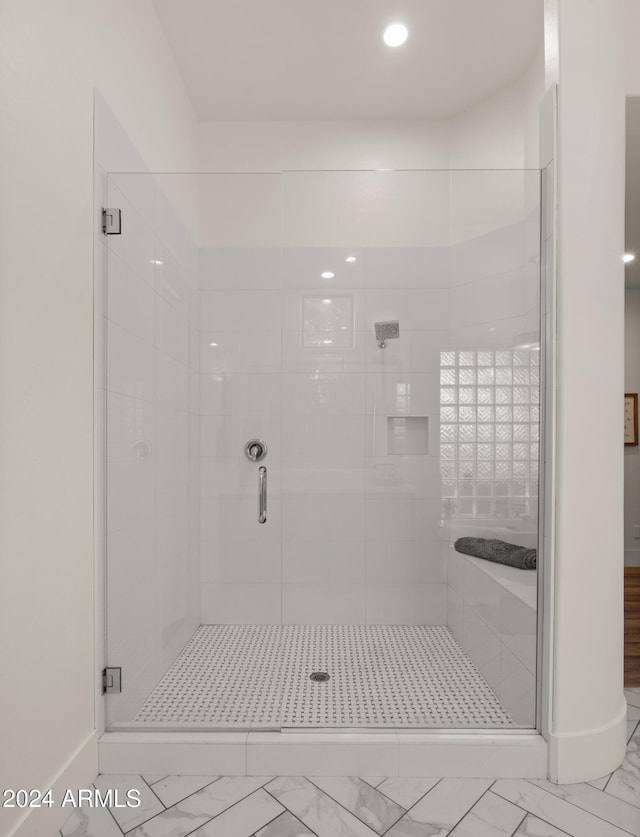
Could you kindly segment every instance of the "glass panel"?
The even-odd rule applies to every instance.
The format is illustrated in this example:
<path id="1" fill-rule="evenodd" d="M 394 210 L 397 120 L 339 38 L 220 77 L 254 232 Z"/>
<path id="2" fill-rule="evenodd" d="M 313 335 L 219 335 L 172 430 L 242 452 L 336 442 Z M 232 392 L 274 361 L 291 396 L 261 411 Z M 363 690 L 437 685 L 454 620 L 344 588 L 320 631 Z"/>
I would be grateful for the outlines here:
<path id="1" fill-rule="evenodd" d="M 495 538 L 525 547 L 537 547 L 539 427 L 539 174 L 535 172 L 290 172 L 282 174 L 109 175 L 108 204 L 123 208 L 123 234 L 106 238 L 107 610 L 108 663 L 123 668 L 123 692 L 107 699 L 110 728 L 131 722 L 143 728 L 418 727 L 529 727 L 535 724 L 536 573 L 471 558 L 452 548 L 459 536 Z M 259 522 L 260 467 L 267 468 L 267 520 Z M 255 462 L 244 453 L 250 439 L 265 442 L 266 458 Z M 326 671 L 329 681 L 309 679 Z"/>
<path id="2" fill-rule="evenodd" d="M 107 696 L 107 719 L 111 729 L 129 721 L 149 727 L 220 726 L 279 725 L 279 701 L 257 720 L 244 696 L 277 687 L 272 672 L 250 665 L 228 678 L 237 648 L 233 624 L 279 625 L 281 621 L 280 386 L 280 176 L 152 175 L 109 175 L 108 203 L 122 208 L 122 235 L 107 238 L 106 324 L 107 356 L 107 660 L 123 669 L 123 692 Z M 267 467 L 267 523 L 259 523 L 259 467 Z M 267 457 L 259 463 L 248 460 L 243 446 L 254 437 L 267 445 Z M 264 665 L 280 659 L 280 634 L 272 631 Z M 225 664 L 228 682 L 221 693 L 215 676 Z"/>
<path id="3" fill-rule="evenodd" d="M 462 444 L 454 454 L 459 466 L 457 483 L 448 483 L 447 517 L 451 544 L 461 537 L 496 539 L 521 547 L 538 548 L 538 445 L 528 443 L 539 438 L 539 417 L 530 406 L 539 402 L 540 334 L 540 202 L 539 173 L 530 171 L 466 171 L 452 173 L 451 234 L 451 341 L 456 350 L 441 353 L 440 375 L 458 375 L 458 389 L 444 392 L 446 403 L 473 401 L 463 384 L 470 381 L 469 368 L 477 369 L 477 448 Z M 524 570 L 451 552 L 448 557 L 449 608 L 447 621 L 454 635 L 479 670 L 516 726 L 533 727 L 536 721 L 537 578 L 535 570 Z M 450 464 L 453 424 L 448 423 L 440 441 L 442 461 Z M 459 424 L 458 436 L 468 435 L 473 424 Z M 475 422 L 469 414 L 464 421 Z"/>
<path id="4" fill-rule="evenodd" d="M 107 204 L 122 210 L 122 234 L 106 237 L 106 276 L 104 301 L 106 437 L 106 540 L 107 664 L 122 669 L 123 692 L 107 697 L 107 724 L 112 725 L 134 720 L 145 699 L 187 643 L 200 621 L 197 540 L 197 507 L 192 501 L 198 482 L 194 430 L 197 426 L 198 394 L 194 385 L 197 363 L 190 336 L 195 332 L 198 294 L 196 237 L 186 211 L 189 206 L 189 183 L 180 182 L 181 192 L 170 197 L 159 178 L 149 174 L 111 174 L 107 179 Z"/>
<path id="5" fill-rule="evenodd" d="M 276 174 L 212 174 L 199 176 L 199 299 L 200 458 L 201 478 L 199 494 L 202 628 L 193 645 L 195 655 L 203 660 L 206 673 L 202 678 L 201 709 L 194 715 L 207 726 L 237 728 L 276 728 L 280 727 L 282 638 L 282 426 L 282 374 L 281 176 Z M 246 456 L 245 445 L 255 438 L 266 444 L 266 456 L 256 462 Z M 259 499 L 262 468 L 266 469 L 266 520 L 261 524 Z"/>

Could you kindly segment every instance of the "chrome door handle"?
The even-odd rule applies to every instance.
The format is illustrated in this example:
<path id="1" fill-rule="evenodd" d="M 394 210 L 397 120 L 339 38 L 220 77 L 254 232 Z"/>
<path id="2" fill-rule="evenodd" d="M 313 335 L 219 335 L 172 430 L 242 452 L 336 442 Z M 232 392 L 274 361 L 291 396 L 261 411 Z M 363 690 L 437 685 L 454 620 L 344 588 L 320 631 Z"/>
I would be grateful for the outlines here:
<path id="1" fill-rule="evenodd" d="M 267 468 L 263 466 L 259 468 L 259 511 L 258 522 L 264 524 L 267 519 Z"/>

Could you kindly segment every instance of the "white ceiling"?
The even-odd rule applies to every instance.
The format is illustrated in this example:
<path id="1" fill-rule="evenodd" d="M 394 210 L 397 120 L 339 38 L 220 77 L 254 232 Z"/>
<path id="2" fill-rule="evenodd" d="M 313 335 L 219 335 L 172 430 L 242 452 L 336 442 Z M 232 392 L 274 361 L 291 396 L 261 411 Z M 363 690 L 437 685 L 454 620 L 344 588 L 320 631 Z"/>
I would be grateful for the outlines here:
<path id="1" fill-rule="evenodd" d="M 470 106 L 522 74 L 541 47 L 543 34 L 543 0 L 315 0 L 152 0 L 200 120 L 292 120 L 445 118 Z M 410 33 L 406 45 L 391 50 L 380 41 L 383 27 L 396 20 L 405 21 Z"/>

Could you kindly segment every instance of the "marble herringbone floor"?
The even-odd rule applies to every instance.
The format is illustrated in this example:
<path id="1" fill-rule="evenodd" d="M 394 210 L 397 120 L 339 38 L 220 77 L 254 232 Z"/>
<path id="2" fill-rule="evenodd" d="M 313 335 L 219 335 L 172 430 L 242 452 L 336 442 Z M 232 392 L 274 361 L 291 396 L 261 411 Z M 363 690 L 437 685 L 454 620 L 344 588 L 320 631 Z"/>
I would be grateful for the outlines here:
<path id="1" fill-rule="evenodd" d="M 625 691 L 629 707 L 629 741 L 625 763 L 611 775 L 589 783 L 559 786 L 541 780 L 425 779 L 372 777 L 348 778 L 169 776 L 99 776 L 95 783 L 98 788 L 140 789 L 142 804 L 137 808 L 89 808 L 76 810 L 61 831 L 62 837 L 203 837 L 377 837 L 446 837 L 624 837 L 640 835 L 640 688 Z"/>

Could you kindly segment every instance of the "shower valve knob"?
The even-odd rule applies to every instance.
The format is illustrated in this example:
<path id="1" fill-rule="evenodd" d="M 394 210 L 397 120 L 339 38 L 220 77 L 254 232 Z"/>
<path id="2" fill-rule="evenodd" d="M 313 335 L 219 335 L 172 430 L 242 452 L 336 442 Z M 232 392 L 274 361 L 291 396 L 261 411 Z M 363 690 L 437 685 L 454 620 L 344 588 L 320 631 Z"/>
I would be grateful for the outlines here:
<path id="1" fill-rule="evenodd" d="M 245 456 L 252 462 L 258 462 L 264 459 L 267 453 L 267 447 L 265 442 L 260 439 L 251 439 L 245 444 L 244 449 Z"/>

